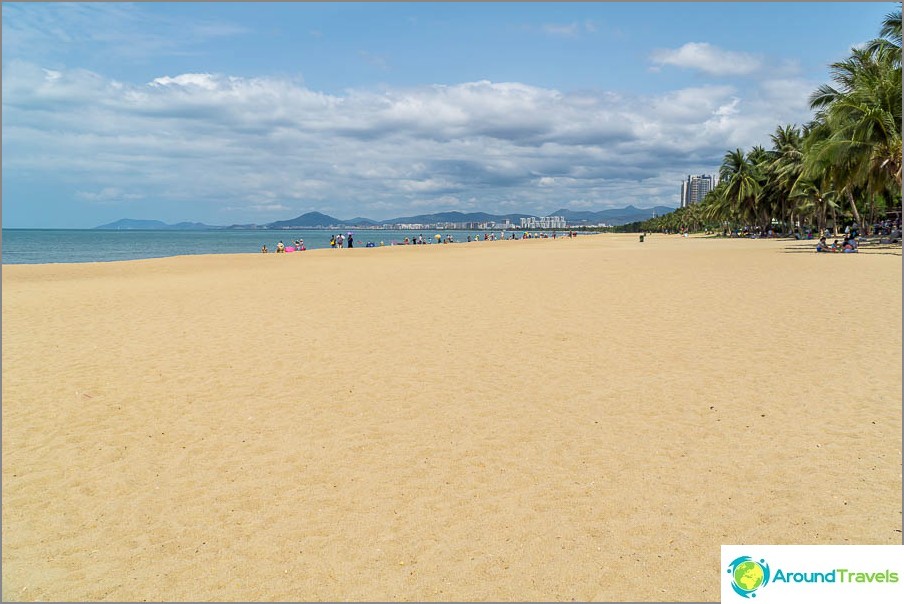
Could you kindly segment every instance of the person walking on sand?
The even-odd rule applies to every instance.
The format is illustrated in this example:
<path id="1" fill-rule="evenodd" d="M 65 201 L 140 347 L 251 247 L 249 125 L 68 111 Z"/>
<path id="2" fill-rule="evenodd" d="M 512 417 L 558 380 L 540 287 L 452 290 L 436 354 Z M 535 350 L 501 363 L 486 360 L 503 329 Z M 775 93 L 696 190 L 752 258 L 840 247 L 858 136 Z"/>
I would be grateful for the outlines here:
<path id="1" fill-rule="evenodd" d="M 342 234 L 341 233 L 337 235 L 336 240 L 337 244 L 337 248 L 340 249 L 343 247 L 344 238 Z"/>
<path id="2" fill-rule="evenodd" d="M 348 235 L 348 248 L 353 248 L 353 235 L 354 234 L 350 233 Z"/>
<path id="3" fill-rule="evenodd" d="M 331 237 L 329 243 L 331 248 L 335 249 L 336 245 L 336 239 L 334 235 L 331 235 Z"/>

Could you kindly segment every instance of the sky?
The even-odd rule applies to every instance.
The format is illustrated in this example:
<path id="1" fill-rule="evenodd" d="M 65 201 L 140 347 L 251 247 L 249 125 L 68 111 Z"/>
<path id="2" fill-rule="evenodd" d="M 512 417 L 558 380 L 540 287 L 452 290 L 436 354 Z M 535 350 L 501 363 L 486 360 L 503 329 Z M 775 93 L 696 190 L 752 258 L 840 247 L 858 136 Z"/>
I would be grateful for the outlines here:
<path id="1" fill-rule="evenodd" d="M 831 82 L 829 65 L 878 34 L 883 16 L 896 8 L 895 3 L 225 3 L 48 3 L 2 2 L 2 223 L 4 228 L 89 228 L 123 218 L 202 222 L 213 225 L 262 224 L 316 210 L 341 219 L 364 217 L 377 220 L 443 211 L 548 214 L 561 208 L 597 211 L 609 208 L 677 206 L 681 182 L 687 175 L 716 173 L 727 150 L 771 145 L 770 136 L 779 124 L 803 124 L 812 117 L 807 98 L 820 84 Z"/>

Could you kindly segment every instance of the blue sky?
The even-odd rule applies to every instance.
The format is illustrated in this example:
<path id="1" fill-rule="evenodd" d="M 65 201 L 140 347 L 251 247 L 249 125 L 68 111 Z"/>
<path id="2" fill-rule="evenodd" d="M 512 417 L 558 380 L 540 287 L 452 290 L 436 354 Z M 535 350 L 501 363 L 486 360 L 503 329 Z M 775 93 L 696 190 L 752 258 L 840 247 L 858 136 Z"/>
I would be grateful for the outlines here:
<path id="1" fill-rule="evenodd" d="M 778 123 L 802 123 L 811 117 L 806 98 L 818 85 L 829 81 L 829 64 L 878 34 L 883 16 L 896 8 L 890 3 L 2 3 L 2 211 L 4 228 L 88 228 L 124 217 L 217 224 L 264 223 L 316 210 L 341 218 L 361 216 L 379 219 L 446 210 L 544 214 L 563 207 L 578 210 L 677 204 L 680 181 L 688 174 L 713 173 L 728 149 L 765 145 Z"/>

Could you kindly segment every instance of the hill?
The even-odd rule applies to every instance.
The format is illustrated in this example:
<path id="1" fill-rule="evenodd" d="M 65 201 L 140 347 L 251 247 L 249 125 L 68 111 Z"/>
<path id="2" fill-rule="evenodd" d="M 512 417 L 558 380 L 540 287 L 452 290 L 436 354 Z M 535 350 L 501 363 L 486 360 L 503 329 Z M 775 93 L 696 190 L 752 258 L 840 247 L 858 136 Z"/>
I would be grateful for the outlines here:
<path id="1" fill-rule="evenodd" d="M 464 213 L 456 211 L 401 217 L 380 221 L 380 224 L 413 223 L 462 222 L 486 222 L 490 221 L 499 222 L 509 220 L 518 225 L 521 217 L 529 217 L 532 215 L 524 214 L 518 214 L 496 215 L 480 212 L 470 213 Z"/>
<path id="2" fill-rule="evenodd" d="M 222 227 L 212 226 L 197 222 L 182 222 L 174 224 L 168 224 L 158 220 L 121 219 L 117 221 L 96 227 L 95 230 L 204 230 L 217 229 Z"/>
<path id="3" fill-rule="evenodd" d="M 344 221 L 319 212 L 309 212 L 288 220 L 271 222 L 265 225 L 266 228 L 277 229 L 293 228 L 316 227 L 327 227 L 333 225 L 343 225 Z"/>
<path id="4" fill-rule="evenodd" d="M 646 220 L 650 218 L 674 211 L 675 208 L 661 206 L 647 209 L 637 208 L 630 205 L 624 208 L 603 210 L 595 212 L 585 211 L 576 211 L 561 209 L 550 214 L 564 216 L 569 224 L 591 224 L 606 223 L 612 225 L 620 225 L 638 221 Z"/>
<path id="5" fill-rule="evenodd" d="M 501 223 L 507 220 L 518 227 L 521 218 L 533 217 L 532 215 L 520 213 L 497 215 L 481 212 L 465 213 L 454 211 L 400 217 L 378 221 L 362 217 L 347 219 L 341 219 L 315 211 L 306 213 L 291 219 L 272 222 L 263 225 L 251 224 L 236 224 L 224 227 L 195 222 L 183 222 L 175 224 L 169 224 L 156 220 L 146 220 L 124 219 L 97 227 L 94 229 L 111 230 L 202 230 L 225 229 L 233 230 L 310 228 L 343 227 L 357 227 L 399 224 L 472 223 L 496 222 Z M 575 211 L 562 208 L 547 215 L 563 216 L 569 224 L 577 226 L 604 223 L 616 226 L 644 220 L 671 212 L 674 208 L 659 206 L 647 209 L 639 208 L 630 205 L 624 208 L 595 211 Z"/>

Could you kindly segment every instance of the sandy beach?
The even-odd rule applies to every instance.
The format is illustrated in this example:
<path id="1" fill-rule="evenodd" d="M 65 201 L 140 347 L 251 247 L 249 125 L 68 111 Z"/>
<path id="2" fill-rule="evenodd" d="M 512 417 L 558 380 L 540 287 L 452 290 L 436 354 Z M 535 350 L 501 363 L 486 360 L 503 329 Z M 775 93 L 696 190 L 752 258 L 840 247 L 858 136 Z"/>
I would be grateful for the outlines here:
<path id="1" fill-rule="evenodd" d="M 579 600 L 718 601 L 721 544 L 901 544 L 902 250 L 869 248 L 855 255 L 813 253 L 814 242 L 723 240 L 657 235 L 600 235 L 557 239 L 174 258 L 77 265 L 2 266 L 2 596 L 4 600 Z"/>

